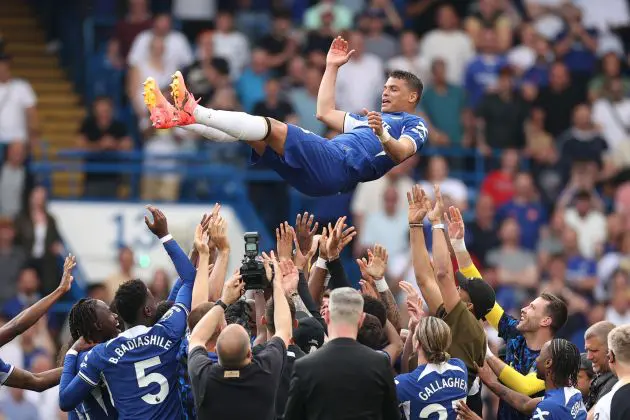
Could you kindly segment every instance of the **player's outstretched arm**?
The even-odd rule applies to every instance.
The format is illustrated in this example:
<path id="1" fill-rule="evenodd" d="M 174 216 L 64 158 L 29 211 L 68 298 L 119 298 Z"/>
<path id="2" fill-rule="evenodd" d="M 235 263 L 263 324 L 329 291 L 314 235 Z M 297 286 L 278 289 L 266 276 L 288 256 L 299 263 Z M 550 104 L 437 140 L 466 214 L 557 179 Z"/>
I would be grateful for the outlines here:
<path id="1" fill-rule="evenodd" d="M 545 390 L 545 384 L 543 380 L 537 378 L 536 372 L 524 375 L 505 363 L 493 354 L 489 348 L 486 350 L 486 357 L 485 362 L 498 377 L 501 382 L 509 388 L 519 393 L 530 396 L 534 395 Z"/>
<path id="2" fill-rule="evenodd" d="M 402 162 L 415 154 L 418 148 L 417 144 L 410 134 L 403 132 L 399 139 L 393 138 L 383 126 L 383 123 L 381 113 L 374 111 L 367 112 L 368 125 L 379 139 L 386 154 L 397 164 Z"/>
<path id="3" fill-rule="evenodd" d="M 344 122 L 346 113 L 336 109 L 335 92 L 335 85 L 339 68 L 348 61 L 354 52 L 354 50 L 348 50 L 348 43 L 340 36 L 333 40 L 326 59 L 326 68 L 321 81 L 317 99 L 316 117 L 334 130 L 340 132 L 344 132 Z"/>
<path id="4" fill-rule="evenodd" d="M 4 385 L 15 388 L 42 392 L 59 384 L 62 372 L 62 368 L 58 368 L 40 373 L 32 373 L 28 371 L 14 367 L 10 375 L 4 383 Z"/>
<path id="5" fill-rule="evenodd" d="M 274 271 L 274 277 L 272 282 L 274 305 L 274 322 L 276 329 L 274 336 L 282 339 L 286 348 L 289 345 L 292 337 L 292 323 L 289 305 L 283 284 L 286 283 L 292 283 L 297 284 L 299 275 L 297 269 L 291 260 L 278 262 L 273 254 L 271 255 Z"/>
<path id="6" fill-rule="evenodd" d="M 498 397 L 506 402 L 511 406 L 522 413 L 527 415 L 531 415 L 540 401 L 541 401 L 541 398 L 533 398 L 510 389 L 501 383 L 486 364 L 482 367 L 478 368 L 478 374 L 483 383 L 495 393 Z"/>
<path id="7" fill-rule="evenodd" d="M 72 255 L 68 255 L 65 260 L 62 278 L 57 289 L 28 308 L 23 311 L 5 325 L 0 328 L 0 347 L 9 342 L 32 326 L 66 293 L 70 290 L 73 280 L 72 271 L 76 265 L 76 258 Z"/>
<path id="8" fill-rule="evenodd" d="M 216 247 L 217 255 L 214 267 L 208 280 L 208 288 L 209 292 L 208 299 L 214 301 L 220 298 L 227 274 L 230 252 L 230 246 L 227 235 L 228 229 L 227 221 L 218 215 L 211 221 L 209 228 L 209 237 Z"/>

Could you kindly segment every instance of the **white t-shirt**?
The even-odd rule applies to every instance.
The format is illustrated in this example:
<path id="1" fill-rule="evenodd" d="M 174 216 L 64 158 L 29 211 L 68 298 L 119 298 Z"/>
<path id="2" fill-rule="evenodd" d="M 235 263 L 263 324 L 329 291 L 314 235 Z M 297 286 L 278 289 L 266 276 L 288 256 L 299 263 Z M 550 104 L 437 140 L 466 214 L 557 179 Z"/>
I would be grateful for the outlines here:
<path id="1" fill-rule="evenodd" d="M 597 403 L 594 408 L 594 413 L 593 420 L 611 420 L 611 411 L 613 399 L 620 388 L 624 387 L 625 392 L 630 390 L 627 383 L 617 382 L 613 387 L 610 392 L 603 396 Z M 630 397 L 630 395 L 622 395 L 622 397 Z"/>
<path id="2" fill-rule="evenodd" d="M 587 214 L 585 218 L 581 218 L 575 208 L 570 208 L 565 211 L 565 223 L 577 232 L 578 238 L 578 245 L 581 255 L 587 258 L 594 258 L 597 246 L 605 241 L 607 236 L 607 224 L 606 219 L 603 214 L 597 211 L 592 211 Z"/>
<path id="3" fill-rule="evenodd" d="M 446 64 L 446 78 L 449 83 L 460 86 L 463 84 L 466 66 L 475 55 L 475 51 L 473 43 L 469 36 L 463 31 L 447 31 L 436 29 L 431 31 L 426 35 L 421 43 L 421 55 L 426 59 L 430 66 L 435 59 L 443 59 Z"/>
<path id="4" fill-rule="evenodd" d="M 0 143 L 26 142 L 28 135 L 26 110 L 36 105 L 37 99 L 35 94 L 31 86 L 27 81 L 20 79 L 11 79 L 6 83 L 0 83 Z"/>
<path id="5" fill-rule="evenodd" d="M 439 183 L 441 192 L 443 196 L 447 196 L 458 203 L 468 203 L 468 191 L 466 185 L 460 180 L 452 178 L 448 178 Z M 427 181 L 422 181 L 420 184 L 421 187 L 432 200 L 434 193 L 434 184 Z"/>
<path id="6" fill-rule="evenodd" d="M 234 81 L 238 79 L 246 65 L 249 64 L 250 53 L 249 48 L 249 44 L 246 37 L 242 33 L 234 31 L 230 33 L 214 33 L 213 40 L 214 53 L 216 57 L 224 58 L 229 64 L 230 77 Z"/>
<path id="7" fill-rule="evenodd" d="M 396 188 L 398 195 L 398 210 L 405 209 L 407 205 L 406 193 L 412 190 L 414 182 L 410 177 L 400 177 L 393 182 L 386 176 L 366 183 L 360 183 L 357 187 L 353 196 L 351 204 L 351 210 L 353 214 L 366 215 L 370 212 L 384 211 L 384 207 L 383 196 L 388 187 L 392 185 Z"/>
<path id="8" fill-rule="evenodd" d="M 601 127 L 603 136 L 607 142 L 610 149 L 616 149 L 621 143 L 630 141 L 630 136 L 627 130 L 630 130 L 630 100 L 625 98 L 617 103 L 613 103 L 605 99 L 600 99 L 595 102 L 593 106 L 593 121 Z"/>
<path id="9" fill-rule="evenodd" d="M 386 71 L 401 70 L 413 73 L 422 80 L 425 85 L 431 84 L 431 77 L 430 64 L 426 58 L 420 55 L 410 58 L 401 55 L 393 58 L 388 61 L 386 65 Z"/>
<path id="10" fill-rule="evenodd" d="M 164 62 L 167 70 L 173 73 L 177 70 L 180 70 L 194 62 L 194 55 L 186 37 L 182 33 L 175 31 L 171 31 L 164 39 Z M 136 37 L 132 45 L 128 58 L 129 65 L 134 66 L 138 66 L 147 61 L 150 54 L 150 47 L 151 41 L 154 35 L 152 30 L 145 30 Z"/>
<path id="11" fill-rule="evenodd" d="M 376 109 L 380 109 L 380 99 L 382 92 L 384 80 L 384 70 L 382 61 L 376 56 L 368 53 L 364 53 L 361 59 L 352 59 L 339 69 L 336 87 L 336 97 L 339 109 L 348 112 L 359 112 L 364 108 L 371 110 L 378 106 Z"/>
<path id="12" fill-rule="evenodd" d="M 216 13 L 216 2 L 213 0 L 173 0 L 173 15 L 180 20 L 189 20 L 193 21 L 208 20 L 213 20 Z"/>

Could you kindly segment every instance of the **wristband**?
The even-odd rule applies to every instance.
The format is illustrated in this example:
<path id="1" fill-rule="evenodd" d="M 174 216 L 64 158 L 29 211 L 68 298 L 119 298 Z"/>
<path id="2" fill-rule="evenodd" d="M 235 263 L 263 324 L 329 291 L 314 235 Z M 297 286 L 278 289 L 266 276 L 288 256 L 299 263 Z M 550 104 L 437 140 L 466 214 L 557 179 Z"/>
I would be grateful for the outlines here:
<path id="1" fill-rule="evenodd" d="M 163 244 L 167 242 L 172 239 L 173 239 L 173 237 L 170 233 L 165 236 L 161 238 L 160 239 L 161 243 Z"/>
<path id="2" fill-rule="evenodd" d="M 327 270 L 327 261 L 324 259 L 320 257 L 319 257 L 316 262 L 315 267 Z"/>
<path id="3" fill-rule="evenodd" d="M 71 348 L 72 349 L 70 349 L 66 352 L 66 356 L 78 356 L 78 352 L 75 350 Z"/>
<path id="4" fill-rule="evenodd" d="M 388 131 L 384 129 L 383 134 L 377 136 L 379 140 L 383 145 L 392 140 L 392 138 L 388 132 Z"/>
<path id="5" fill-rule="evenodd" d="M 390 289 L 389 288 L 387 281 L 386 282 L 385 278 L 383 278 L 379 280 L 375 280 L 375 285 L 378 292 L 381 293 L 385 292 Z"/>
<path id="6" fill-rule="evenodd" d="M 221 300 L 220 299 L 215 302 L 215 306 L 221 306 L 225 311 L 227 308 L 227 304 L 226 304 Z"/>
<path id="7" fill-rule="evenodd" d="M 411 228 L 423 228 L 423 223 L 410 223 L 409 226 Z"/>
<path id="8" fill-rule="evenodd" d="M 432 230 L 438 229 L 445 230 L 445 225 L 442 223 L 438 223 L 440 224 L 436 224 L 432 226 Z"/>
<path id="9" fill-rule="evenodd" d="M 464 239 L 452 239 L 450 240 L 452 248 L 456 252 L 465 252 L 467 251 Z"/>

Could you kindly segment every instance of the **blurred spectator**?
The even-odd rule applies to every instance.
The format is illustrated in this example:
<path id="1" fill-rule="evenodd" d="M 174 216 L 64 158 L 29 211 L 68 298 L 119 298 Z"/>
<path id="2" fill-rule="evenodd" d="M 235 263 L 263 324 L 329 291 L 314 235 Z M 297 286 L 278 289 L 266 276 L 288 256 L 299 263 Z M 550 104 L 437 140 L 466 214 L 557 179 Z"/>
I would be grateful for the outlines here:
<path id="1" fill-rule="evenodd" d="M 195 41 L 199 33 L 205 30 L 211 29 L 212 23 L 215 17 L 217 9 L 217 4 L 216 0 L 172 0 L 173 17 L 181 22 L 181 29 L 191 43 Z"/>
<path id="2" fill-rule="evenodd" d="M 562 6 L 562 14 L 565 20 L 566 29 L 560 33 L 555 43 L 555 48 L 556 57 L 564 62 L 571 74 L 572 80 L 572 85 L 577 88 L 584 89 L 595 67 L 596 62 L 597 38 L 597 31 L 593 29 L 586 29 L 582 23 L 582 11 L 577 7 L 570 4 L 566 4 Z"/>
<path id="3" fill-rule="evenodd" d="M 245 67 L 249 62 L 250 55 L 249 44 L 246 37 L 242 33 L 238 32 L 234 29 L 234 18 L 232 14 L 226 11 L 222 11 L 217 14 L 215 29 L 213 34 L 214 50 L 216 56 L 226 59 L 229 64 L 230 74 L 232 80 L 237 80 L 240 76 Z"/>
<path id="4" fill-rule="evenodd" d="M 20 345 L 23 353 L 25 370 L 26 369 L 30 371 L 36 358 L 43 355 L 48 355 L 47 350 L 41 343 L 41 339 L 38 339 L 38 324 L 35 325 L 27 330 L 19 336 Z"/>
<path id="5" fill-rule="evenodd" d="M 617 213 L 612 213 L 607 215 L 606 219 L 607 231 L 606 240 L 602 246 L 597 249 L 596 255 L 598 259 L 603 255 L 610 252 L 615 252 L 619 250 L 623 239 L 624 230 L 623 221 L 623 217 Z"/>
<path id="6" fill-rule="evenodd" d="M 260 2 L 251 0 L 238 0 L 231 3 L 237 6 L 237 14 L 235 17 L 235 25 L 238 31 L 246 36 L 250 43 L 254 43 L 262 37 L 267 35 L 271 30 L 272 20 L 268 9 L 263 5 L 261 6 Z"/>
<path id="7" fill-rule="evenodd" d="M 486 92 L 496 88 L 500 71 L 506 67 L 507 63 L 506 59 L 500 55 L 497 46 L 497 42 L 496 33 L 491 29 L 484 29 L 480 34 L 480 41 L 477 54 L 467 65 L 465 77 L 465 85 L 469 105 L 474 108 L 478 105 Z"/>
<path id="8" fill-rule="evenodd" d="M 262 38 L 257 46 L 267 51 L 268 57 L 269 65 L 272 70 L 276 71 L 278 76 L 282 76 L 286 73 L 288 62 L 295 55 L 298 46 L 297 41 L 293 38 L 291 20 L 291 14 L 287 11 L 277 11 L 274 15 L 271 33 Z"/>
<path id="9" fill-rule="evenodd" d="M 579 247 L 578 240 L 578 232 L 571 227 L 567 227 L 563 232 L 563 253 L 566 263 L 566 275 L 567 285 L 575 291 L 583 295 L 588 296 L 597 283 L 597 264 L 594 259 L 584 256 Z"/>
<path id="10" fill-rule="evenodd" d="M 162 90 L 166 91 L 172 79 L 172 70 L 166 62 L 165 38 L 157 36 L 151 38 L 149 45 L 149 54 L 145 59 L 130 66 L 127 78 L 127 95 L 130 99 L 141 128 L 146 129 L 150 124 L 143 93 L 143 83 L 149 77 L 155 79 L 157 86 Z"/>
<path id="11" fill-rule="evenodd" d="M 170 283 L 167 272 L 162 269 L 157 269 L 154 273 L 153 277 L 149 285 L 149 289 L 157 301 L 163 301 L 167 299 L 169 295 L 170 291 Z"/>
<path id="12" fill-rule="evenodd" d="M 105 284 L 101 283 L 90 283 L 86 288 L 87 297 L 105 302 L 109 302 L 109 292 Z"/>
<path id="13" fill-rule="evenodd" d="M 32 145 L 36 141 L 38 120 L 38 116 L 36 107 L 37 101 L 36 95 L 31 86 L 27 81 L 21 79 L 13 78 L 10 69 L 10 57 L 0 50 L 0 146 L 15 142 L 19 142 Z"/>
<path id="14" fill-rule="evenodd" d="M 61 271 L 57 259 L 65 252 L 55 218 L 47 211 L 47 192 L 43 187 L 39 186 L 32 190 L 29 200 L 28 207 L 15 221 L 16 233 L 16 243 L 21 245 L 23 249 L 30 253 L 30 263 L 36 268 L 42 283 L 40 291 L 46 296 L 58 287 Z"/>
<path id="15" fill-rule="evenodd" d="M 16 294 L 14 294 L 12 298 L 6 301 L 2 307 L 2 317 L 8 320 L 12 319 L 20 313 L 24 309 L 30 306 L 39 300 L 43 296 L 39 293 L 40 287 L 40 283 L 36 269 L 30 268 L 23 268 L 19 273 L 17 277 L 17 285 L 15 289 Z"/>
<path id="16" fill-rule="evenodd" d="M 606 0 L 599 3 L 595 3 L 585 0 L 580 0 L 578 3 L 583 12 L 586 26 L 595 28 L 606 33 L 614 28 L 628 26 L 630 25 L 630 14 L 629 7 L 626 1 L 622 0 Z"/>
<path id="17" fill-rule="evenodd" d="M 551 66 L 550 71 L 549 85 L 541 90 L 536 101 L 535 106 L 543 111 L 545 116 L 545 128 L 552 136 L 557 137 L 570 126 L 573 109 L 583 98 L 578 89 L 572 86 L 568 70 L 565 64 L 557 62 Z"/>
<path id="18" fill-rule="evenodd" d="M 540 228 L 547 222 L 547 215 L 545 210 L 538 197 L 531 175 L 525 172 L 521 172 L 516 176 L 514 184 L 514 197 L 504 205 L 498 209 L 497 215 L 497 219 L 501 221 L 507 218 L 511 218 L 517 221 L 520 228 L 520 244 L 526 249 L 531 250 L 535 249 L 539 236 Z"/>
<path id="19" fill-rule="evenodd" d="M 452 146 L 456 147 L 462 145 L 463 131 L 463 114 L 466 104 L 464 90 L 459 86 L 448 83 L 446 77 L 447 73 L 446 64 L 443 59 L 436 59 L 431 66 L 431 72 L 432 74 L 431 83 L 424 92 L 421 104 L 422 108 L 425 112 L 431 124 L 432 129 L 430 132 L 432 145 L 447 146 Z"/>
<path id="20" fill-rule="evenodd" d="M 479 150 L 486 155 L 490 154 L 490 149 L 504 149 L 509 148 L 522 149 L 525 145 L 524 123 L 529 113 L 529 105 L 523 98 L 519 92 L 514 91 L 512 71 L 508 66 L 500 70 L 496 91 L 484 94 L 475 112 L 478 119 L 478 125 L 482 128 L 476 144 Z"/>
<path id="21" fill-rule="evenodd" d="M 157 130 L 150 127 L 144 132 L 144 140 L 143 171 L 141 187 L 141 199 L 148 201 L 173 201 L 178 199 L 180 190 L 181 175 L 174 171 L 181 162 L 170 157 L 181 153 L 185 147 L 185 140 L 193 134 L 178 128 L 163 130 Z"/>
<path id="22" fill-rule="evenodd" d="M 117 42 L 119 46 L 121 56 L 126 60 L 132 45 L 136 37 L 142 32 L 150 29 L 152 25 L 152 19 L 147 0 L 128 0 L 128 11 L 125 17 L 117 23 L 114 32 L 113 37 Z"/>
<path id="23" fill-rule="evenodd" d="M 622 83 L 622 92 L 624 97 L 630 95 L 630 78 L 623 74 L 622 73 L 622 63 L 620 57 L 614 53 L 607 53 L 600 59 L 600 71 L 590 82 L 588 86 L 588 99 L 593 102 L 607 94 L 607 91 L 610 86 L 609 81 L 620 78 Z"/>
<path id="24" fill-rule="evenodd" d="M 3 267 L 0 271 L 0 283 L 3 287 L 0 287 L 0 305 L 4 304 L 7 300 L 15 295 L 18 278 L 18 274 L 27 260 L 27 256 L 23 248 L 14 244 L 15 230 L 11 219 L 0 218 L 0 267 Z"/>
<path id="25" fill-rule="evenodd" d="M 104 280 L 109 292 L 109 301 L 112 301 L 119 286 L 123 283 L 134 278 L 136 278 L 134 274 L 135 259 L 133 251 L 128 247 L 123 247 L 119 249 L 118 258 L 119 267 L 117 272 L 112 274 Z"/>
<path id="26" fill-rule="evenodd" d="M 253 50 L 251 61 L 251 65 L 243 71 L 235 86 L 241 104 L 245 112 L 252 113 L 255 105 L 260 101 L 265 100 L 265 85 L 267 81 L 271 76 L 269 68 L 268 54 L 264 49 L 257 48 Z"/>
<path id="27" fill-rule="evenodd" d="M 380 105 L 384 79 L 383 78 L 384 71 L 382 61 L 375 55 L 365 52 L 364 36 L 358 32 L 353 32 L 350 36 L 349 42 L 350 46 L 355 52 L 349 62 L 339 69 L 336 86 L 336 96 L 338 108 L 347 112 L 359 112 L 364 108 L 380 110 Z"/>
<path id="28" fill-rule="evenodd" d="M 464 24 L 466 30 L 479 49 L 483 45 L 482 34 L 484 28 L 491 28 L 496 32 L 497 36 L 498 49 L 503 52 L 508 50 L 512 42 L 512 29 L 510 20 L 502 9 L 502 4 L 506 4 L 506 1 L 501 4 L 499 0 L 479 0 L 472 12 L 467 18 Z"/>
<path id="29" fill-rule="evenodd" d="M 40 420 L 49 419 L 54 419 L 59 417 L 59 387 L 56 386 L 42 392 L 28 391 L 25 394 L 25 399 L 37 406 Z M 42 373 L 55 367 L 50 356 L 45 354 L 34 357 L 31 367 L 31 371 L 34 373 Z"/>
<path id="30" fill-rule="evenodd" d="M 0 403 L 0 413 L 4 414 L 6 419 L 35 420 L 40 420 L 39 413 L 36 405 L 24 398 L 24 393 L 27 391 L 17 388 L 9 388 L 9 392 L 5 394 Z"/>
<path id="31" fill-rule="evenodd" d="M 584 104 L 577 105 L 573 112 L 573 125 L 561 135 L 557 140 L 561 165 L 565 175 L 568 175 L 572 165 L 576 162 L 583 162 L 595 164 L 600 171 L 610 164 L 607 156 L 608 150 L 608 145 L 601 135 L 598 129 L 593 123 L 591 116 L 591 110 L 588 105 Z"/>
<path id="32" fill-rule="evenodd" d="M 482 183 L 480 192 L 491 197 L 495 206 L 499 207 L 511 200 L 514 194 L 514 179 L 519 169 L 519 157 L 518 150 L 514 149 L 504 149 L 501 154 L 499 169 L 491 172 L 486 176 Z"/>
<path id="33" fill-rule="evenodd" d="M 265 92 L 264 100 L 257 102 L 253 109 L 253 114 L 271 118 L 291 124 L 297 124 L 298 120 L 292 105 L 281 97 L 281 88 L 280 81 L 275 78 L 271 78 L 266 81 L 264 88 Z"/>
<path id="34" fill-rule="evenodd" d="M 131 150 L 132 146 L 132 141 L 128 134 L 125 124 L 114 119 L 114 111 L 111 99 L 107 97 L 97 97 L 92 104 L 92 115 L 88 116 L 82 123 L 77 141 L 78 147 L 89 152 L 85 160 L 89 163 L 115 163 L 119 161 L 115 152 Z M 86 173 L 84 194 L 89 197 L 116 197 L 118 193 L 118 186 L 120 182 L 120 176 L 119 172 L 105 173 L 92 173 Z"/>
<path id="35" fill-rule="evenodd" d="M 193 62 L 194 58 L 193 54 L 187 39 L 183 34 L 172 29 L 172 23 L 170 15 L 162 14 L 155 17 L 152 29 L 146 30 L 141 33 L 135 38 L 128 56 L 128 62 L 130 66 L 140 66 L 144 63 L 150 60 L 153 53 L 151 44 L 153 38 L 157 37 L 164 38 L 164 60 L 165 72 L 171 74 L 177 70 L 182 69 L 189 65 Z"/>
<path id="36" fill-rule="evenodd" d="M 326 54 L 333 40 L 337 33 L 333 27 L 334 16 L 330 12 L 322 13 L 321 21 L 322 19 L 321 25 L 317 30 L 313 30 L 308 33 L 304 50 L 308 60 L 312 64 L 325 66 L 325 60 Z M 350 48 L 354 48 L 353 44 Z"/>
<path id="37" fill-rule="evenodd" d="M 466 224 L 466 243 L 470 253 L 476 257 L 481 263 L 483 268 L 487 266 L 487 256 L 490 251 L 500 246 L 498 235 L 498 230 L 495 221 L 495 206 L 492 198 L 487 195 L 483 194 L 478 197 L 476 202 L 475 213 L 475 217 L 473 221 Z"/>
<path id="38" fill-rule="evenodd" d="M 448 177 L 449 169 L 448 164 L 444 157 L 440 156 L 432 156 L 427 163 L 426 177 L 420 184 L 426 193 L 433 199 L 434 189 L 434 185 L 439 185 L 441 193 L 443 197 L 449 197 L 453 201 L 453 205 L 457 207 L 463 212 L 468 209 L 468 193 L 466 185 L 459 179 Z"/>
<path id="39" fill-rule="evenodd" d="M 397 33 L 403 28 L 404 23 L 398 11 L 396 0 L 370 0 L 365 2 L 368 3 L 368 13 L 372 14 L 375 11 L 382 15 L 386 23 L 386 32 Z M 364 0 L 345 0 L 345 4 L 349 7 L 348 2 L 352 2 L 359 3 L 359 9 Z"/>
<path id="40" fill-rule="evenodd" d="M 537 32 L 549 40 L 555 39 L 564 27 L 564 23 L 560 16 L 560 7 L 565 3 L 564 0 L 526 0 L 524 5 L 527 13 L 527 17 L 531 19 Z"/>
<path id="41" fill-rule="evenodd" d="M 486 260 L 488 265 L 496 270 L 496 280 L 498 285 L 497 298 L 504 308 L 518 309 L 528 298 L 527 290 L 535 288 L 538 283 L 538 271 L 535 256 L 532 252 L 518 244 L 523 242 L 520 237 L 523 230 L 516 219 L 509 217 L 502 222 L 499 234 L 501 245 L 487 254 Z"/>
<path id="42" fill-rule="evenodd" d="M 199 34 L 197 41 L 198 48 L 197 53 L 198 58 L 192 65 L 188 67 L 182 72 L 185 79 L 188 90 L 192 93 L 195 98 L 201 98 L 202 103 L 209 100 L 216 89 L 223 86 L 228 86 L 230 82 L 229 77 L 229 63 L 223 58 L 215 57 L 213 35 L 212 31 L 206 31 Z"/>
<path id="43" fill-rule="evenodd" d="M 438 28 L 433 30 L 426 34 L 421 43 L 421 55 L 429 64 L 439 58 L 444 60 L 446 64 L 447 75 L 447 79 L 449 83 L 460 86 L 464 83 L 464 78 L 466 67 L 469 62 L 474 56 L 475 52 L 473 42 L 465 32 L 460 29 L 458 17 L 453 6 L 447 4 L 440 7 L 437 13 L 437 22 Z"/>
<path id="44" fill-rule="evenodd" d="M 597 99 L 593 105 L 593 122 L 601 129 L 602 135 L 606 141 L 609 149 L 614 152 L 624 143 L 630 143 L 630 99 L 624 97 L 623 84 L 621 77 L 615 77 L 606 82 L 606 88 L 607 94 Z"/>
<path id="45" fill-rule="evenodd" d="M 519 34 L 520 42 L 510 49 L 506 56 L 508 62 L 515 71 L 517 75 L 521 76 L 528 70 L 534 66 L 537 57 L 536 46 L 538 36 L 532 24 L 528 23 L 523 23 L 520 27 Z"/>
<path id="46" fill-rule="evenodd" d="M 326 125 L 316 118 L 316 106 L 319 87 L 323 73 L 320 69 L 314 66 L 310 66 L 305 69 L 305 82 L 303 87 L 294 87 L 290 89 L 288 97 L 291 105 L 295 111 L 297 119 L 297 125 L 318 135 L 323 135 L 326 129 Z"/>
<path id="47" fill-rule="evenodd" d="M 333 21 L 332 26 L 336 33 L 337 32 L 349 29 L 352 27 L 353 17 L 351 10 L 342 4 L 337 3 L 333 0 L 320 0 L 318 3 L 308 8 L 304 15 L 303 26 L 308 30 L 318 30 L 322 25 L 323 15 L 328 14 L 332 15 Z"/>
<path id="48" fill-rule="evenodd" d="M 407 199 L 406 195 L 412 188 L 414 184 L 411 174 L 418 162 L 419 158 L 415 155 L 392 169 L 383 177 L 367 183 L 359 183 L 352 198 L 351 206 L 352 218 L 355 227 L 361 232 L 366 216 L 371 212 L 377 211 L 384 212 L 384 204 L 383 197 L 387 189 L 392 187 L 396 190 L 398 199 L 397 208 L 405 208 L 407 204 Z"/>
<path id="49" fill-rule="evenodd" d="M 599 261 L 597 270 L 598 283 L 594 291 L 594 296 L 597 301 L 601 302 L 606 301 L 611 299 L 613 295 L 611 289 L 612 279 L 620 269 L 627 273 L 630 271 L 630 232 L 625 232 L 619 250 L 606 253 Z"/>
<path id="50" fill-rule="evenodd" d="M 27 155 L 27 151 L 24 143 L 19 143 L 15 142 L 8 145 L 6 149 L 6 160 L 0 168 L 0 217 L 15 218 L 22 209 L 27 200 L 27 196 L 32 186 L 32 177 L 27 170 L 25 163 Z"/>
<path id="51" fill-rule="evenodd" d="M 372 9 L 367 12 L 369 19 L 369 26 L 368 31 L 365 35 L 365 52 L 378 56 L 384 63 L 397 55 L 399 51 L 399 44 L 393 36 L 385 32 L 384 33 L 386 15 L 380 10 L 376 9 Z"/>
<path id="52" fill-rule="evenodd" d="M 542 267 L 547 267 L 553 256 L 562 254 L 564 250 L 563 241 L 563 233 L 565 230 L 564 210 L 560 209 L 555 210 L 551 217 L 549 225 L 544 227 L 541 229 L 539 241 L 536 248 L 539 264 Z"/>
<path id="53" fill-rule="evenodd" d="M 283 89 L 301 88 L 305 85 L 306 79 L 307 67 L 312 67 L 318 69 L 323 75 L 323 67 L 311 63 L 307 63 L 305 59 L 301 56 L 295 56 L 289 61 L 287 74 L 283 79 Z M 319 82 L 318 87 L 319 89 Z"/>
<path id="54" fill-rule="evenodd" d="M 548 85 L 550 68 L 554 58 L 554 55 L 549 42 L 538 34 L 536 34 L 534 44 L 535 58 L 532 66 L 527 69 L 520 76 L 521 82 L 532 84 L 539 89 Z"/>
<path id="55" fill-rule="evenodd" d="M 630 324 L 630 277 L 626 271 L 620 271 L 622 270 L 616 272 L 611 281 L 610 288 L 610 301 L 606 311 L 606 320 L 611 322 L 616 325 Z"/>
<path id="56" fill-rule="evenodd" d="M 533 108 L 530 113 L 530 117 L 525 124 L 526 152 L 533 160 L 535 164 L 543 166 L 555 163 L 558 158 L 554 139 L 549 132 L 546 131 L 544 125 L 545 117 L 544 112 L 539 108 Z"/>
<path id="57" fill-rule="evenodd" d="M 606 226 L 606 217 L 593 205 L 593 198 L 590 191 L 586 190 L 581 190 L 576 193 L 574 197 L 574 206 L 567 209 L 565 213 L 565 223 L 577 232 L 580 252 L 584 257 L 592 258 L 595 257 L 597 249 L 605 243 L 607 231 Z"/>
<path id="58" fill-rule="evenodd" d="M 429 77 L 429 64 L 424 57 L 419 54 L 419 45 L 417 36 L 412 30 L 406 30 L 401 33 L 399 40 L 401 55 L 391 58 L 386 64 L 386 71 L 398 70 L 402 70 L 410 72 L 418 76 L 426 86 L 433 82 Z M 426 99 L 426 89 L 422 99 L 424 105 Z"/>
<path id="59" fill-rule="evenodd" d="M 388 251 L 390 255 L 394 256 L 408 252 L 408 247 L 406 238 L 408 234 L 409 227 L 408 227 L 406 207 L 399 205 L 399 196 L 396 187 L 390 185 L 386 189 L 382 197 L 383 203 L 383 210 L 378 210 L 374 209 L 366 213 L 362 228 L 359 232 L 359 242 L 364 250 L 373 246 L 377 243 L 383 245 Z"/>

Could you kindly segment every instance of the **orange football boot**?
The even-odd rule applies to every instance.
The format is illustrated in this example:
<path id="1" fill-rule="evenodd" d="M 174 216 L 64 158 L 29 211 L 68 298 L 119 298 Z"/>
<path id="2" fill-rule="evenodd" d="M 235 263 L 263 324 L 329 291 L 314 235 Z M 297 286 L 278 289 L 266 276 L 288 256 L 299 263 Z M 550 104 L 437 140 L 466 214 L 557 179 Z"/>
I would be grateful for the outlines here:
<path id="1" fill-rule="evenodd" d="M 173 81 L 170 85 L 172 98 L 176 112 L 175 120 L 177 125 L 180 126 L 192 124 L 196 122 L 193 113 L 200 99 L 195 99 L 191 93 L 187 89 L 182 75 L 180 71 L 176 71 L 172 76 Z"/>
<path id="2" fill-rule="evenodd" d="M 157 85 L 155 79 L 149 76 L 143 84 L 144 88 L 143 97 L 144 95 L 144 101 L 150 113 L 150 117 L 153 127 L 160 129 L 164 129 L 171 128 L 177 125 L 176 119 L 177 111 L 173 105 L 169 103 L 167 99 L 162 95 L 161 91 Z"/>

